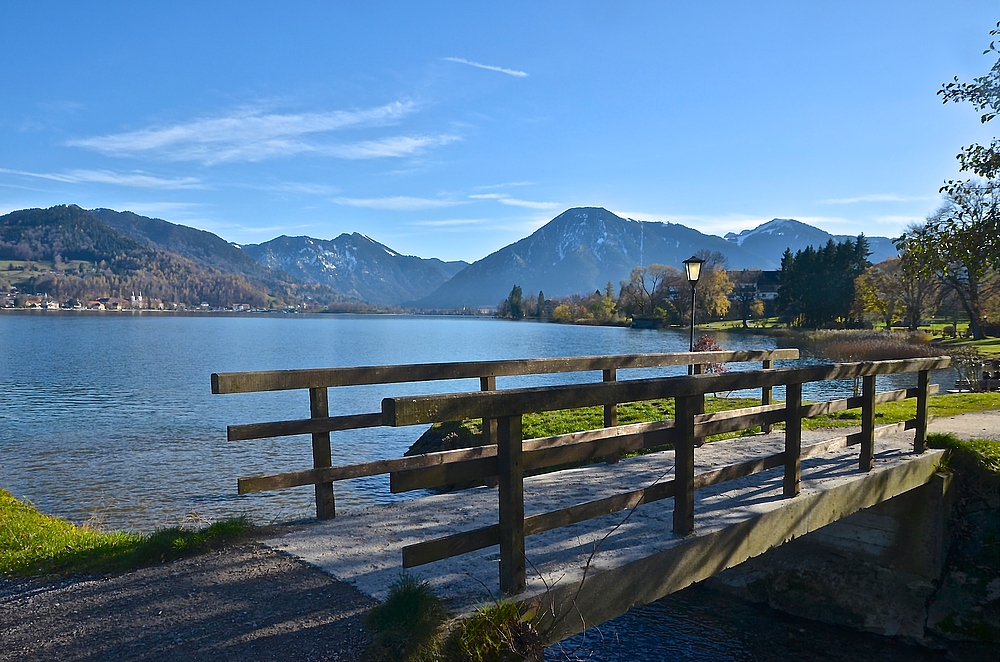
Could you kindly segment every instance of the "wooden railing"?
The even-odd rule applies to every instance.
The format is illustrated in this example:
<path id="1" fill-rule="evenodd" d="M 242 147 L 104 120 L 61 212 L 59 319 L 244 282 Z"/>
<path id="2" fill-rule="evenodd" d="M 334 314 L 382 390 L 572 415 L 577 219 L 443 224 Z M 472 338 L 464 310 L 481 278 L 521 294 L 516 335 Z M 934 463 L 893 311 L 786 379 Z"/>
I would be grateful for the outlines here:
<path id="1" fill-rule="evenodd" d="M 479 447 L 332 467 L 331 433 L 386 425 L 382 412 L 330 416 L 329 388 L 341 386 L 393 384 L 479 378 L 481 392 L 508 393 L 496 390 L 496 377 L 596 371 L 601 373 L 602 384 L 629 383 L 617 381 L 617 370 L 695 365 L 698 373 L 704 364 L 759 362 L 768 369 L 774 360 L 798 359 L 798 349 L 779 349 L 762 351 L 694 352 L 512 360 L 226 373 L 211 374 L 212 393 L 229 394 L 301 389 L 309 392 L 310 418 L 227 426 L 227 436 L 232 442 L 308 433 L 312 438 L 313 469 L 238 479 L 238 489 L 240 494 L 315 484 L 317 517 L 323 519 L 335 517 L 334 481 L 390 473 L 390 490 L 398 492 L 459 482 L 467 475 L 480 479 L 496 476 L 498 427 L 496 417 L 486 416 L 483 424 L 484 446 Z M 659 430 L 669 430 L 669 422 L 618 427 L 616 405 L 627 400 L 603 402 L 605 429 L 525 442 L 530 469 L 599 456 L 613 462 L 620 453 L 647 447 Z M 770 403 L 770 385 L 761 386 L 763 403 Z M 580 458 L 581 449 L 590 454 Z"/>
<path id="2" fill-rule="evenodd" d="M 949 366 L 950 357 L 942 357 L 686 376 L 487 392 L 389 398 L 383 399 L 383 422 L 387 425 L 402 426 L 480 418 L 497 420 L 496 449 L 477 449 L 421 456 L 422 467 L 448 472 L 450 479 L 498 475 L 498 524 L 403 547 L 403 566 L 410 567 L 500 544 L 500 589 L 506 595 L 521 593 L 526 587 L 524 537 L 669 497 L 674 497 L 673 532 L 685 536 L 694 530 L 694 490 L 778 467 L 784 467 L 783 496 L 798 496 L 802 459 L 854 444 L 860 445 L 859 471 L 872 470 L 875 437 L 902 429 L 916 429 L 913 452 L 923 453 L 926 434 L 928 396 L 937 391 L 929 384 L 929 371 Z M 645 488 L 525 518 L 523 483 L 526 469 L 600 456 L 609 452 L 647 448 L 672 443 L 675 451 L 674 479 Z M 530 413 L 667 398 L 675 398 L 675 419 L 526 441 L 521 439 L 523 415 Z M 785 451 L 697 475 L 693 474 L 696 439 L 715 434 L 781 422 L 785 423 Z M 702 415 L 705 393 L 780 386 L 786 386 L 786 403 Z M 802 447 L 802 418 L 854 408 L 862 409 L 861 432 Z M 812 404 L 802 403 L 802 385 L 810 382 L 861 377 L 863 384 L 861 396 Z M 916 418 L 875 429 L 875 404 L 916 397 Z M 876 394 L 876 375 L 918 371 L 918 387 Z"/>

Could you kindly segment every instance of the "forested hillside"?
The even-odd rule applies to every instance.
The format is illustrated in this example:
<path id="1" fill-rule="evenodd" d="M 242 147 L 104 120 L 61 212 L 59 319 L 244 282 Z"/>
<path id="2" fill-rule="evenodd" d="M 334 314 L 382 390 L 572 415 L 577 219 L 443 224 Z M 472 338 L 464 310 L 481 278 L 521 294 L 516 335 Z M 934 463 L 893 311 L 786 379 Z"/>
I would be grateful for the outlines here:
<path id="1" fill-rule="evenodd" d="M 59 301 L 74 299 L 86 300 L 98 297 L 130 297 L 133 292 L 141 292 L 146 300 L 154 299 L 191 306 L 206 302 L 213 307 L 226 307 L 238 302 L 256 307 L 272 307 L 293 304 L 301 298 L 321 299 L 324 304 L 339 298 L 328 288 L 298 285 L 290 278 L 282 289 L 268 288 L 264 283 L 241 274 L 210 267 L 178 254 L 158 249 L 149 243 L 129 236 L 75 205 L 66 205 L 43 209 L 20 210 L 0 217 L 0 260 L 26 261 L 31 276 L 19 278 L 22 291 L 46 295 Z M 51 268 L 33 273 L 30 262 L 50 262 Z M 11 280 L 0 271 L 0 279 Z"/>

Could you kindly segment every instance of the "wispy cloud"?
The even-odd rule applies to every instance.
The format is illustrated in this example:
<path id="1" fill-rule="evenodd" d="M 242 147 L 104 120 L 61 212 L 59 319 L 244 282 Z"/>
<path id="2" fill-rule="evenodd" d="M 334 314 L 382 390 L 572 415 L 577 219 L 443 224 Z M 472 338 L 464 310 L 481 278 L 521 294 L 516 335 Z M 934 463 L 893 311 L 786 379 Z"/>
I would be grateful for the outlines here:
<path id="1" fill-rule="evenodd" d="M 940 196 L 905 196 L 894 194 L 870 194 L 850 198 L 830 199 L 820 201 L 820 204 L 851 204 L 871 202 L 919 202 L 936 200 L 940 199 Z"/>
<path id="2" fill-rule="evenodd" d="M 261 186 L 256 188 L 278 193 L 287 193 L 311 195 L 333 195 L 341 192 L 338 187 L 330 185 L 295 182 L 284 182 L 284 183 Z"/>
<path id="3" fill-rule="evenodd" d="M 398 136 L 346 145 L 334 145 L 314 150 L 324 152 L 332 156 L 345 159 L 362 159 L 410 156 L 429 148 L 447 144 L 460 139 L 456 136 L 448 135 L 439 136 Z"/>
<path id="4" fill-rule="evenodd" d="M 403 196 L 394 196 L 379 198 L 347 198 L 343 197 L 333 199 L 336 204 L 358 207 L 398 211 L 407 211 L 443 208 L 464 204 L 465 201 L 449 199 L 434 199 Z"/>
<path id="5" fill-rule="evenodd" d="M 467 196 L 472 199 L 483 200 L 495 200 L 502 204 L 540 210 L 551 209 L 559 207 L 559 203 L 553 202 L 532 201 L 514 198 L 507 194 L 499 193 L 490 193 L 486 194 L 474 194 Z"/>
<path id="6" fill-rule="evenodd" d="M 523 71 L 511 69 L 490 65 L 480 63 L 462 58 L 452 57 L 444 57 L 443 60 L 449 61 L 487 70 L 494 71 L 517 77 L 527 77 L 528 73 Z"/>
<path id="7" fill-rule="evenodd" d="M 500 184 L 488 185 L 475 186 L 473 190 L 492 190 L 513 187 L 526 186 L 533 185 L 533 182 L 525 181 L 517 181 L 513 182 L 508 182 Z"/>
<path id="8" fill-rule="evenodd" d="M 443 138 L 399 137 L 347 145 L 330 145 L 323 141 L 324 135 L 339 130 L 388 125 L 397 122 L 415 109 L 413 102 L 395 102 L 365 110 L 280 114 L 253 108 L 242 109 L 227 116 L 201 119 L 165 126 L 71 140 L 67 145 L 90 149 L 109 156 L 126 157 L 154 155 L 170 160 L 202 162 L 209 165 L 223 162 L 242 161 L 254 162 L 312 152 L 324 153 L 349 159 L 407 155 L 424 147 L 441 143 Z"/>
<path id="9" fill-rule="evenodd" d="M 59 173 L 38 173 L 0 168 L 0 173 L 12 174 L 66 183 L 94 183 L 143 188 L 148 188 L 169 190 L 174 189 L 194 189 L 207 188 L 200 180 L 192 177 L 170 178 L 152 176 L 139 171 L 127 173 L 121 173 L 105 170 L 75 170 Z"/>

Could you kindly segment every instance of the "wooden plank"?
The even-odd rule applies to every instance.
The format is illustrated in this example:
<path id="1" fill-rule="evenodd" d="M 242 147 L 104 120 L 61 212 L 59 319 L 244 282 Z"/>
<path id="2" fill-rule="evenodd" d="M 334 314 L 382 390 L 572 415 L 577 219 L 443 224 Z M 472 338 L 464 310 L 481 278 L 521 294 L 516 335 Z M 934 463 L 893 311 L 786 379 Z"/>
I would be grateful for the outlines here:
<path id="1" fill-rule="evenodd" d="M 497 455 L 499 511 L 500 577 L 500 592 L 506 596 L 522 593 L 526 587 L 526 563 L 524 543 L 524 500 L 523 481 L 524 473 L 522 451 L 522 416 L 509 416 L 498 419 Z"/>
<path id="2" fill-rule="evenodd" d="M 617 426 L 617 404 L 606 404 L 603 411 L 604 419 L 604 427 L 609 428 Z M 613 382 L 617 380 L 617 373 L 616 369 L 612 368 L 603 370 L 602 382 Z M 620 459 L 620 453 L 613 453 L 605 456 L 605 462 L 609 464 L 616 464 Z"/>
<path id="3" fill-rule="evenodd" d="M 611 453 L 624 453 L 671 443 L 673 421 L 658 421 L 650 423 L 634 424 L 614 428 L 586 431 L 524 441 L 523 446 L 525 471 L 531 471 L 553 466 L 597 459 Z M 454 457 L 446 467 L 428 465 L 427 469 L 419 468 L 392 473 L 390 477 L 390 488 L 393 493 L 432 488 L 450 484 L 474 483 L 497 475 L 496 464 L 476 461 L 467 461 L 496 454 L 495 447 L 480 447 L 480 454 L 469 458 Z"/>
<path id="4" fill-rule="evenodd" d="M 761 458 L 757 458 L 696 475 L 694 481 L 695 490 L 737 479 L 774 468 L 783 465 L 785 455 L 783 452 Z"/>
<path id="5" fill-rule="evenodd" d="M 212 394 L 226 394 L 309 388 L 413 382 L 565 372 L 600 371 L 607 369 L 646 368 L 690 364 L 693 353 L 710 362 L 754 362 L 766 359 L 795 359 L 799 357 L 798 349 L 777 349 L 760 351 L 737 351 L 694 353 L 690 352 L 553 358 L 374 366 L 245 372 L 213 373 L 211 377 Z"/>
<path id="6" fill-rule="evenodd" d="M 317 514 L 317 519 L 330 519 L 335 517 L 335 498 L 332 481 L 315 484 L 315 494 Z M 314 469 L 331 467 L 332 462 L 330 432 L 317 432 L 312 434 L 312 443 L 313 465 Z M 326 388 L 313 388 L 309 390 L 310 400 L 310 416 L 317 418 L 329 418 L 328 392 Z"/>
<path id="7" fill-rule="evenodd" d="M 495 419 L 484 419 L 481 426 L 482 432 L 483 445 L 495 445 L 497 436 L 497 423 Z M 480 391 L 495 391 L 497 388 L 495 375 L 480 377 Z"/>
<path id="8" fill-rule="evenodd" d="M 267 475 L 239 478 L 239 493 L 242 494 L 314 484 L 324 482 L 331 482 L 394 472 L 400 472 L 483 458 L 494 464 L 486 470 L 492 475 L 496 475 L 495 464 L 496 446 L 439 452 L 379 460 L 364 463 Z"/>
<path id="9" fill-rule="evenodd" d="M 410 568 L 474 551 L 499 544 L 500 538 L 500 528 L 498 524 L 440 538 L 404 546 L 402 550 L 403 568 Z"/>
<path id="10" fill-rule="evenodd" d="M 915 425 L 915 433 L 913 451 L 917 454 L 923 454 L 925 447 L 927 430 L 928 396 L 930 392 L 929 375 L 931 374 L 926 370 L 918 371 L 918 382 L 916 398 L 917 398 Z"/>
<path id="11" fill-rule="evenodd" d="M 770 405 L 772 400 L 772 387 L 768 386 L 762 387 L 761 401 L 761 405 L 764 406 Z M 762 370 L 768 370 L 773 368 L 773 361 L 769 359 L 765 359 L 762 363 Z M 773 431 L 773 424 L 765 424 L 762 428 L 763 433 L 768 434 Z"/>
<path id="12" fill-rule="evenodd" d="M 802 431 L 801 404 L 802 384 L 797 383 L 786 385 L 786 418 L 783 483 L 783 497 L 794 497 L 798 495 L 800 490 L 801 468 L 801 445 Z"/>
<path id="13" fill-rule="evenodd" d="M 863 407 L 863 396 L 831 400 L 802 406 L 803 418 L 805 418 Z M 918 389 L 902 389 L 875 394 L 875 404 L 897 401 L 918 396 Z M 935 394 L 939 392 L 939 385 L 929 385 L 929 394 Z"/>
<path id="14" fill-rule="evenodd" d="M 524 522 L 525 536 L 530 536 L 627 509 L 673 496 L 673 481 L 665 481 L 641 489 L 615 495 L 606 498 L 574 505 L 560 510 L 543 513 L 526 518 Z M 499 544 L 499 524 L 480 528 L 403 547 L 404 567 L 413 567 Z"/>
<path id="15" fill-rule="evenodd" d="M 693 396 L 685 396 L 676 399 L 675 404 L 675 487 L 673 521 L 673 533 L 682 537 L 694 531 L 694 446 L 695 442 L 694 417 L 697 404 Z"/>
<path id="16" fill-rule="evenodd" d="M 382 403 L 384 425 L 399 426 L 486 417 L 494 418 L 527 413 L 683 396 L 777 385 L 941 368 L 949 365 L 950 357 L 834 364 L 822 366 L 659 378 L 507 390 L 485 393 L 469 393 L 385 398 Z"/>
<path id="17" fill-rule="evenodd" d="M 272 422 L 237 425 L 227 426 L 227 440 L 232 441 L 238 441 L 304 434 L 309 434 L 375 427 L 382 426 L 382 413 L 373 413 Z"/>
<path id="18" fill-rule="evenodd" d="M 876 386 L 875 375 L 863 375 L 862 398 L 862 432 L 859 465 L 860 471 L 867 472 L 871 471 L 873 467 L 875 419 L 875 392 Z"/>

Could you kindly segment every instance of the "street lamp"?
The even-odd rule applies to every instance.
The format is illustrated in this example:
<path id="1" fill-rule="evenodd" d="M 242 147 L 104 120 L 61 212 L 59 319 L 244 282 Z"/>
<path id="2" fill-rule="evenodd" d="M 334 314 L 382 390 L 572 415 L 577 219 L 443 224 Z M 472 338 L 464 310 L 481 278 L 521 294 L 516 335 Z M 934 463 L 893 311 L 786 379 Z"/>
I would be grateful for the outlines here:
<path id="1" fill-rule="evenodd" d="M 695 294 L 696 286 L 700 276 L 702 266 L 705 261 L 695 256 L 693 256 L 683 262 L 687 279 L 691 286 L 690 336 L 689 351 L 694 351 L 695 303 L 696 303 Z M 689 374 L 693 374 L 693 364 L 689 366 Z"/>

